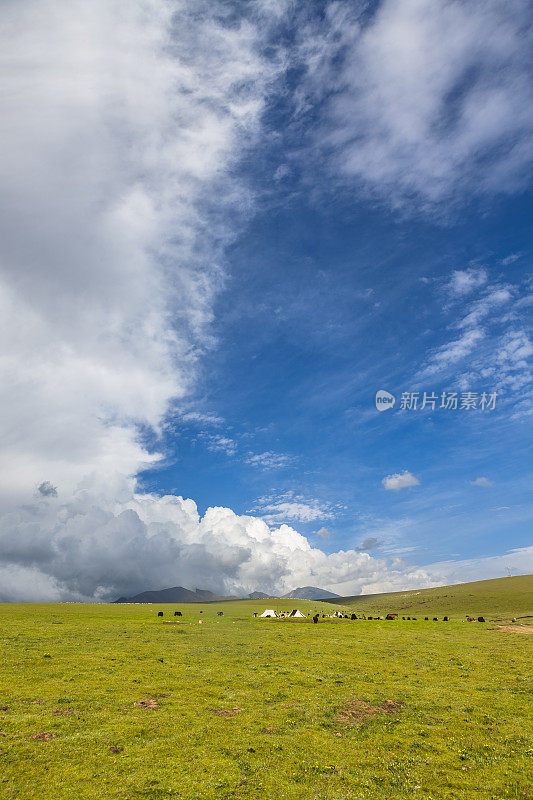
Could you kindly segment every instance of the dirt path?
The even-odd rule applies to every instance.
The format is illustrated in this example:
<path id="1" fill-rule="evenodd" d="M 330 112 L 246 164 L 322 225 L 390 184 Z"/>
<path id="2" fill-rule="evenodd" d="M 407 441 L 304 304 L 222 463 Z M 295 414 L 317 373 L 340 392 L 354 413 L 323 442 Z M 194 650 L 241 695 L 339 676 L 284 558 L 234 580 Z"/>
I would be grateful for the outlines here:
<path id="1" fill-rule="evenodd" d="M 516 632 L 524 634 L 533 634 L 533 625 L 525 625 L 520 624 L 516 625 L 508 625 L 498 626 L 497 630 L 508 632 Z"/>

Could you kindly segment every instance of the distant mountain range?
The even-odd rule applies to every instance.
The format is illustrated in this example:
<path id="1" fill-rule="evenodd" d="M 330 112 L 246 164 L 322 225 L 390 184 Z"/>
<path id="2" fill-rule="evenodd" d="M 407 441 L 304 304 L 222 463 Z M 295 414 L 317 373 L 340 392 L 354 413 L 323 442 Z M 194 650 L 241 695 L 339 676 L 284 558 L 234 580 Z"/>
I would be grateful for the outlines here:
<path id="1" fill-rule="evenodd" d="M 318 600 L 325 599 L 338 598 L 339 595 L 320 588 L 309 586 L 304 587 L 300 587 L 284 595 L 283 598 L 292 599 Z"/>
<path id="2" fill-rule="evenodd" d="M 146 591 L 128 598 L 122 597 L 114 602 L 121 603 L 187 603 L 221 601 L 233 600 L 240 599 L 235 596 L 221 596 L 207 590 L 196 589 L 194 592 L 183 587 L 174 587 L 155 591 Z"/>
<path id="3" fill-rule="evenodd" d="M 280 599 L 276 596 L 255 591 L 246 598 L 239 598 L 235 596 L 221 596 L 207 590 L 197 589 L 193 591 L 179 586 L 165 589 L 153 591 L 145 591 L 131 597 L 122 597 L 114 602 L 119 603 L 186 603 L 224 601 L 242 599 Z M 297 599 L 314 600 L 338 598 L 338 595 L 316 587 L 307 586 L 298 588 L 282 596 L 282 599 Z"/>

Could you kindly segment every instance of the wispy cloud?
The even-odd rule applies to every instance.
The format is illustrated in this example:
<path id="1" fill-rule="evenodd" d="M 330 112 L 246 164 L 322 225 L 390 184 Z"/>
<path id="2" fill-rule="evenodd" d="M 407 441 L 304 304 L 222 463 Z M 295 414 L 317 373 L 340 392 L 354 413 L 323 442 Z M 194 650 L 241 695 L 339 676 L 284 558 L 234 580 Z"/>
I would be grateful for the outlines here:
<path id="1" fill-rule="evenodd" d="M 443 203 L 457 202 L 473 194 L 516 191 L 525 185 L 531 164 L 531 141 L 533 126 L 532 90 L 528 71 L 531 30 L 528 24 L 529 5 L 520 1 L 511 8 L 491 0 L 483 4 L 430 0 L 400 3 L 387 0 L 376 5 L 374 12 L 363 18 L 359 7 L 340 2 L 330 4 L 324 17 L 301 28 L 301 55 L 307 67 L 307 93 L 302 89 L 299 107 L 304 111 L 319 98 L 323 100 L 323 124 L 316 143 L 324 153 L 333 172 L 350 187 L 366 186 L 371 193 L 396 206 L 418 206 L 441 213 Z"/>
<path id="2" fill-rule="evenodd" d="M 451 341 L 435 349 L 422 375 L 430 375 L 446 369 L 462 360 L 473 351 L 478 342 L 484 337 L 484 331 L 477 329 L 473 329 L 467 331 L 458 338 Z"/>
<path id="3" fill-rule="evenodd" d="M 220 451 L 229 456 L 234 456 L 237 451 L 237 444 L 235 440 L 226 436 L 214 436 L 211 435 L 203 437 L 207 440 L 207 447 L 212 451 Z"/>
<path id="4" fill-rule="evenodd" d="M 483 487 L 490 487 L 494 485 L 493 481 L 492 481 L 486 477 L 480 476 L 474 480 L 470 481 L 470 485 L 474 486 Z"/>
<path id="5" fill-rule="evenodd" d="M 312 522 L 318 520 L 334 519 L 335 514 L 331 504 L 321 502 L 315 498 L 307 498 L 290 491 L 282 494 L 260 498 L 254 506 L 252 511 L 259 514 L 270 524 L 278 524 L 284 522 Z M 324 537 L 330 535 L 326 528 L 321 528 L 318 534 Z"/>
<path id="6" fill-rule="evenodd" d="M 296 462 L 296 457 L 288 454 L 278 453 L 271 451 L 266 451 L 261 453 L 254 453 L 250 452 L 246 458 L 246 463 L 258 468 L 269 470 L 286 468 Z"/>
<path id="7" fill-rule="evenodd" d="M 466 315 L 456 323 L 457 327 L 462 329 L 469 328 L 474 328 L 480 324 L 493 310 L 508 303 L 512 297 L 509 287 L 492 287 L 484 296 L 471 304 Z"/>
<path id="8" fill-rule="evenodd" d="M 462 296 L 468 294 L 473 290 L 485 284 L 487 280 L 487 271 L 483 268 L 476 268 L 472 267 L 465 270 L 455 270 L 452 274 L 448 287 L 450 292 L 456 296 Z"/>
<path id="9" fill-rule="evenodd" d="M 190 423 L 201 426 L 219 426 L 224 424 L 224 419 L 212 413 L 206 412 L 201 412 L 191 411 L 180 414 L 180 419 L 184 422 Z"/>
<path id="10" fill-rule="evenodd" d="M 446 291 L 451 298 L 450 304 L 444 307 L 445 333 L 454 332 L 454 337 L 430 351 L 415 379 L 418 383 L 429 377 L 452 379 L 454 384 L 464 388 L 480 388 L 496 392 L 502 398 L 507 395 L 507 401 L 521 406 L 523 412 L 529 406 L 527 398 L 522 397 L 521 392 L 531 379 L 529 360 L 533 352 L 533 347 L 526 329 L 527 320 L 525 316 L 530 298 L 527 285 L 502 285 L 491 280 L 487 269 L 479 270 L 472 268 L 464 271 L 455 271 L 446 285 Z M 453 320 L 449 322 L 449 314 L 454 314 Z"/>

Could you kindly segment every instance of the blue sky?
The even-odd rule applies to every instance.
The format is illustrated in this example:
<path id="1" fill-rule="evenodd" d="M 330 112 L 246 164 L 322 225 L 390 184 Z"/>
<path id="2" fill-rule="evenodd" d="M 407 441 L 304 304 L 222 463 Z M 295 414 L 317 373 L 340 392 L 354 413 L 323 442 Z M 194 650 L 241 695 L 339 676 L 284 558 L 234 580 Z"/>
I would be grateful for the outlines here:
<path id="1" fill-rule="evenodd" d="M 241 513 L 262 512 L 294 524 L 325 551 L 352 548 L 373 537 L 384 552 L 409 554 L 409 559 L 422 564 L 452 556 L 462 558 L 498 554 L 507 546 L 524 547 L 531 542 L 531 500 L 530 420 L 524 406 L 529 390 L 513 386 L 514 379 L 527 377 L 522 359 L 503 382 L 497 366 L 506 335 L 526 329 L 529 307 L 519 305 L 528 294 L 528 269 L 530 196 L 495 201 L 493 209 L 481 213 L 479 202 L 473 201 L 445 225 L 416 213 L 407 219 L 383 206 L 340 196 L 326 208 L 309 203 L 301 191 L 287 203 L 285 186 L 262 213 L 258 214 L 228 252 L 230 278 L 217 303 L 217 345 L 205 360 L 200 393 L 187 420 L 173 419 L 165 448 L 173 454 L 165 468 L 144 474 L 147 487 L 171 492 L 180 490 L 197 499 L 200 510 L 214 504 L 228 506 Z M 382 387 L 399 397 L 403 390 L 498 392 L 495 410 L 400 411 L 398 406 L 384 415 L 375 410 L 374 395 Z M 456 325 L 479 303 L 506 286 L 510 295 L 478 324 L 485 338 L 461 357 L 424 378 L 419 374 L 439 349 L 460 338 Z M 387 492 L 381 479 L 406 470 L 418 477 L 419 486 Z M 454 274 L 481 284 L 462 294 L 453 286 Z M 482 476 L 490 485 L 471 485 Z M 317 532 L 327 527 L 327 538 Z"/>
<path id="2" fill-rule="evenodd" d="M 449 0 L 346 2 L 164 0 L 15 0 L 4 4 L 3 62 L 10 90 L 2 99 L 0 296 L 5 394 L 0 401 L 4 457 L 0 465 L 0 600 L 106 600 L 175 584 L 243 595 L 255 590 L 281 593 L 308 584 L 347 594 L 435 585 L 533 571 L 531 531 L 531 173 L 533 132 L 530 4 Z M 497 394 L 494 409 L 402 409 L 402 393 L 422 393 Z M 379 389 L 395 395 L 395 407 L 378 413 L 374 397 Z"/>

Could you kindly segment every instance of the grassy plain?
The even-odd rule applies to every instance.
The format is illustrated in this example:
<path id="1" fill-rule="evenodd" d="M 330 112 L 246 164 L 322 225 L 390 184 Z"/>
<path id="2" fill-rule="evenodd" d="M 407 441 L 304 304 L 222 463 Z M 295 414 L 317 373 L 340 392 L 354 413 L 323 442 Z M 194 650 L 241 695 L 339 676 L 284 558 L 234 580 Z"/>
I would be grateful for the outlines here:
<path id="1" fill-rule="evenodd" d="M 533 615 L 533 575 L 524 575 L 480 581 L 448 586 L 402 592 L 347 597 L 331 601 L 349 607 L 356 612 L 377 613 L 397 612 L 401 615 L 449 615 L 464 618 L 465 614 L 472 616 L 484 616 L 501 617 Z"/>
<path id="2" fill-rule="evenodd" d="M 185 800 L 263 799 L 318 800 L 530 800 L 533 796 L 533 741 L 527 736 L 531 712 L 531 652 L 533 637 L 498 628 L 496 623 L 372 621 L 328 620 L 317 625 L 306 622 L 252 619 L 252 612 L 266 607 L 332 610 L 340 606 L 290 600 L 180 606 L 185 616 L 174 625 L 174 606 L 49 604 L 0 606 L 2 667 L 0 677 L 0 797 L 12 799 L 124 800 L 181 798 Z"/>

